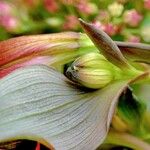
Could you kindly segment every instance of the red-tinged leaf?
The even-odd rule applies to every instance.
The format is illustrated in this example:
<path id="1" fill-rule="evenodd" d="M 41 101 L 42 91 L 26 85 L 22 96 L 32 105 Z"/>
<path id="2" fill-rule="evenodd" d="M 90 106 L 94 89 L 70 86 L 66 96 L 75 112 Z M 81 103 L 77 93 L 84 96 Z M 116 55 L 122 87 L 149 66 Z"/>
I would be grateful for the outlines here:
<path id="1" fill-rule="evenodd" d="M 5 76 L 15 70 L 21 67 L 24 67 L 37 64 L 49 65 L 53 62 L 55 62 L 53 58 L 49 56 L 42 56 L 38 57 L 32 58 L 27 58 L 23 59 L 13 62 L 13 64 L 11 63 L 10 67 L 9 64 L 7 66 L 3 66 L 1 70 L 0 71 L 0 78 L 4 77 Z"/>
<path id="2" fill-rule="evenodd" d="M 79 37 L 79 33 L 71 32 L 65 32 L 63 33 L 59 33 L 44 35 L 26 36 L 15 38 L 10 39 L 5 41 L 0 42 L 0 64 L 1 66 L 18 59 L 29 56 L 33 56 L 50 55 L 55 55 L 66 52 L 74 50 L 78 48 L 79 47 L 78 42 L 77 42 L 80 36 Z"/>
<path id="3" fill-rule="evenodd" d="M 123 42 L 115 41 L 117 42 L 115 42 L 123 54 L 126 58 L 132 61 L 144 62 L 145 63 L 150 63 L 150 45 L 141 43 L 137 43 Z"/>

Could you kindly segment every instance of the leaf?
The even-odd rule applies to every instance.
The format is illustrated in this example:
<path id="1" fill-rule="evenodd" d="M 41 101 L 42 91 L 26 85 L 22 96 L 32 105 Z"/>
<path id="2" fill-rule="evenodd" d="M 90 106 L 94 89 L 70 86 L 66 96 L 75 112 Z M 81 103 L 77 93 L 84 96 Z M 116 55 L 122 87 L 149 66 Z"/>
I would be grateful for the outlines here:
<path id="1" fill-rule="evenodd" d="M 128 63 L 126 59 L 124 57 L 115 43 L 105 32 L 99 29 L 98 29 L 93 25 L 85 22 L 81 19 L 79 19 L 80 22 L 83 28 L 87 34 L 93 42 L 95 45 L 104 56 L 112 63 L 120 68 L 125 69 L 125 68 L 128 69 L 132 67 L 128 64 Z"/>
<path id="2" fill-rule="evenodd" d="M 149 143 L 150 141 L 150 92 L 149 94 L 150 90 L 150 84 L 146 83 L 148 84 L 136 84 L 132 86 L 134 94 L 145 104 L 146 108 L 143 119 L 142 124 L 145 128 L 146 132 L 145 130 L 145 136 L 144 134 L 145 138 L 144 136 L 145 139 L 149 139 Z"/>
<path id="3" fill-rule="evenodd" d="M 55 55 L 59 53 L 73 49 L 78 46 L 77 42 L 80 36 L 79 37 L 79 33 L 71 32 L 64 32 L 60 33 L 51 34 L 39 35 L 25 36 L 9 39 L 5 41 L 0 42 L 0 53 L 1 51 L 0 60 L 0 65 L 3 65 L 14 60 L 27 56 L 32 55 L 37 56 L 35 55 L 48 54 Z"/>
<path id="4" fill-rule="evenodd" d="M 118 116 L 127 124 L 128 128 L 128 130 L 137 135 L 140 134 L 141 134 L 141 124 L 145 110 L 145 106 L 143 102 L 138 99 L 132 92 L 131 88 L 127 88 L 125 92 L 123 92 L 119 99 L 117 110 Z"/>
<path id="5" fill-rule="evenodd" d="M 122 133 L 111 130 L 110 131 L 105 142 L 105 143 L 110 144 L 118 145 L 123 146 L 125 146 L 135 150 L 149 150 L 150 148 L 150 144 L 137 137 L 133 136 L 132 134 L 124 133 L 122 131 Z"/>
<path id="6" fill-rule="evenodd" d="M 141 43 L 137 43 L 125 42 L 121 42 L 117 41 L 115 42 L 125 57 L 130 60 L 133 61 L 148 63 L 150 63 L 150 45 Z"/>
<path id="7" fill-rule="evenodd" d="M 129 81 L 119 81 L 111 84 L 104 88 L 100 90 L 87 92 L 84 90 L 79 89 L 65 77 L 61 74 L 52 69 L 45 66 L 29 66 L 31 67 L 21 68 L 0 80 L 0 142 L 7 141 L 14 139 L 26 139 L 35 140 L 41 142 L 41 143 L 50 147 L 53 147 L 57 150 L 68 150 L 70 149 L 79 150 L 83 149 L 92 150 L 96 149 L 103 141 L 105 139 L 109 129 L 110 124 L 116 105 L 118 98 L 127 85 Z"/>

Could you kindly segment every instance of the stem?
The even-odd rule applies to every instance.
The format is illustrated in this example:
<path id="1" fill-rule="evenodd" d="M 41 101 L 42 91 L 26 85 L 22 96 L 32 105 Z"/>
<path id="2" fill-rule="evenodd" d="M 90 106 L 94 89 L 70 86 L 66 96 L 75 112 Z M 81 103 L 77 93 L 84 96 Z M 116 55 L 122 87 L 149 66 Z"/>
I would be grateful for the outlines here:
<path id="1" fill-rule="evenodd" d="M 114 131 L 110 131 L 107 138 L 105 142 L 107 144 L 112 144 L 124 146 L 137 150 L 150 150 L 150 146 L 149 144 L 134 136 L 130 134 L 126 133 L 122 133 Z"/>
<path id="2" fill-rule="evenodd" d="M 129 83 L 139 84 L 150 83 L 150 72 L 144 72 L 144 73 L 140 75 L 136 78 Z"/>

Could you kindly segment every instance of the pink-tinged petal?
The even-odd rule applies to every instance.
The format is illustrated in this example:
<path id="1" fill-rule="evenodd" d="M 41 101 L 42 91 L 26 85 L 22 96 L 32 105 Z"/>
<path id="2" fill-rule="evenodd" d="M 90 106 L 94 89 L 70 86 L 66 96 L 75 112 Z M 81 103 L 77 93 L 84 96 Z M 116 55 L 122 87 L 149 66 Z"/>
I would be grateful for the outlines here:
<path id="1" fill-rule="evenodd" d="M 36 56 L 34 57 L 30 56 L 19 59 L 18 59 L 7 64 L 2 66 L 0 69 L 0 78 L 4 77 L 5 76 L 15 70 L 22 67 L 34 65 L 39 64 L 50 66 L 55 68 L 59 70 L 60 69 L 62 69 L 62 65 L 63 65 L 74 60 L 76 58 L 77 54 L 77 53 L 68 52 L 64 54 L 60 54 L 56 56 L 57 55 L 53 56 L 54 55 L 50 56 Z"/>
<path id="2" fill-rule="evenodd" d="M 42 64 L 47 65 L 53 61 L 49 56 L 43 56 L 41 57 L 31 58 L 31 60 L 28 59 L 30 58 L 27 58 L 23 59 L 18 62 L 19 61 L 14 62 L 11 64 L 5 67 L 2 67 L 0 70 L 0 78 L 4 77 L 5 76 L 11 72 L 19 68 L 32 65 L 38 64 Z"/>
<path id="3" fill-rule="evenodd" d="M 15 38 L 10 39 L 5 41 L 0 42 L 0 66 L 4 65 L 12 61 L 28 56 L 32 56 L 50 55 L 54 55 L 62 53 L 76 49 L 79 47 L 78 42 L 77 42 L 79 38 L 80 37 L 78 33 L 70 32 L 62 33 L 61 33 L 42 35 L 30 36 L 26 36 Z"/>

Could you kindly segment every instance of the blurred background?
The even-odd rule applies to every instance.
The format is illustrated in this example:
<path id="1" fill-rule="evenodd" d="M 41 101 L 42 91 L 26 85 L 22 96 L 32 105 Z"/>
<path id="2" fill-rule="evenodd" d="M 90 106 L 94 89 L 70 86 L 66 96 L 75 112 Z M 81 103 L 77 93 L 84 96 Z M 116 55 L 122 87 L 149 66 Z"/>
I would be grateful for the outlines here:
<path id="1" fill-rule="evenodd" d="M 51 33 L 55 32 L 68 31 L 77 31 L 82 32 L 81 26 L 79 25 L 78 18 L 81 18 L 87 21 L 93 23 L 97 27 L 103 30 L 108 34 L 115 40 L 123 41 L 138 42 L 150 43 L 150 0 L 0 0 L 0 40 L 4 40 L 9 38 L 18 36 L 22 35 L 35 34 Z"/>

